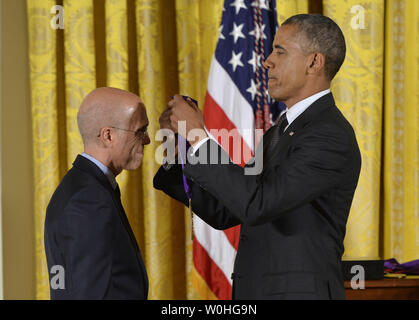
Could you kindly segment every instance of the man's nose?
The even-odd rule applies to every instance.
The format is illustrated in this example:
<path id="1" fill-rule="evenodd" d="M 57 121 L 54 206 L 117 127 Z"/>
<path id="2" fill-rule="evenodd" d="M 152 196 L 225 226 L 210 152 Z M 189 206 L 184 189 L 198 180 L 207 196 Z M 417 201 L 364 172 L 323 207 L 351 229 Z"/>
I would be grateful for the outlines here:
<path id="1" fill-rule="evenodd" d="M 149 136 L 148 133 L 146 133 L 142 141 L 143 146 L 144 145 L 146 145 L 150 144 L 151 141 Z"/>
<path id="2" fill-rule="evenodd" d="M 270 57 L 272 55 L 269 55 L 265 61 L 264 60 L 262 64 L 264 68 L 269 69 L 272 67 L 272 62 L 271 64 Z"/>

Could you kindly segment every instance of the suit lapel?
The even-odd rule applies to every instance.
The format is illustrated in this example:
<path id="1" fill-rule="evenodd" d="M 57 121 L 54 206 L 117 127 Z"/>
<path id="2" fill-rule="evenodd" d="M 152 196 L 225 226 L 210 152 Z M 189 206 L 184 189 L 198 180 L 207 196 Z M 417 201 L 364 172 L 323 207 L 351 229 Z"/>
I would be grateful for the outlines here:
<path id="1" fill-rule="evenodd" d="M 134 234 L 131 228 L 124 209 L 119 195 L 115 192 L 113 194 L 113 198 L 114 202 L 119 209 L 119 214 L 122 222 L 130 238 L 132 244 L 136 252 L 138 262 L 142 271 L 146 284 L 145 293 L 147 297 L 148 287 L 148 278 L 143 260 L 141 254 L 141 252 L 139 248 Z"/>

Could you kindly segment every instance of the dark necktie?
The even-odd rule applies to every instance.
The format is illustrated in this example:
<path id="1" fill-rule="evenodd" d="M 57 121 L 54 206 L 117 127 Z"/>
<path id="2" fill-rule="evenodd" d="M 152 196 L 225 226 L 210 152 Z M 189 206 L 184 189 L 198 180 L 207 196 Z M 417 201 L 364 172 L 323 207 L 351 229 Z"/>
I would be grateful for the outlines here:
<path id="1" fill-rule="evenodd" d="M 284 131 L 284 130 L 288 124 L 288 121 L 286 116 L 286 112 L 284 112 L 279 119 L 275 125 L 279 126 L 278 127 L 279 132 L 281 135 Z"/>
<path id="2" fill-rule="evenodd" d="M 272 151 L 270 147 L 276 145 L 272 143 L 273 138 L 277 138 L 283 134 L 284 130 L 288 124 L 288 121 L 286 116 L 286 112 L 284 112 L 274 126 L 269 129 L 263 137 L 263 166 L 265 167 L 267 159 L 270 152 Z"/>
<path id="3" fill-rule="evenodd" d="M 286 112 L 284 112 L 279 119 L 266 133 L 263 137 L 263 146 L 264 154 L 268 149 L 266 148 L 268 148 L 276 132 L 278 137 L 282 134 L 283 134 L 284 130 L 288 124 L 288 121 L 286 116 Z"/>

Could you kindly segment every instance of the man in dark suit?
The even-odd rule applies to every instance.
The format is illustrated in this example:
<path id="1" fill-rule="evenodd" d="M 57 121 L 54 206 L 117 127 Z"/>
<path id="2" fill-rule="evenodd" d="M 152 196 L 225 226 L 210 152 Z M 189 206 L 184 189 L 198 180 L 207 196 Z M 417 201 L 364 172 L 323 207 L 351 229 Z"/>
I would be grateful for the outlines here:
<path id="1" fill-rule="evenodd" d="M 123 169 L 132 170 L 136 169 L 141 165 L 145 145 L 150 143 L 147 131 L 148 121 L 145 108 L 139 97 L 134 94 L 116 88 L 100 88 L 92 91 L 84 100 L 78 112 L 78 124 L 84 145 L 84 152 L 75 159 L 73 166 L 66 174 L 54 193 L 47 208 L 45 224 L 45 248 L 50 278 L 50 287 L 51 299 L 147 299 L 148 291 L 148 278 L 138 245 L 121 204 L 119 188 L 115 178 Z"/>
<path id="2" fill-rule="evenodd" d="M 189 180 L 193 211 L 213 227 L 222 230 L 241 223 L 241 235 L 233 272 L 233 299 L 345 299 L 345 293 L 341 268 L 341 258 L 344 250 L 343 243 L 348 215 L 360 172 L 361 156 L 353 129 L 336 106 L 330 90 L 330 83 L 344 61 L 345 53 L 345 40 L 339 27 L 329 18 L 319 15 L 298 15 L 290 18 L 282 24 L 275 37 L 272 52 L 263 64 L 268 69 L 270 97 L 285 103 L 287 108 L 277 124 L 268 130 L 263 137 L 263 146 L 258 147 L 256 154 L 263 153 L 263 171 L 257 175 L 246 175 L 246 169 L 232 163 L 226 164 L 191 163 L 204 159 L 202 152 L 214 160 L 214 152 L 226 156 L 225 152 L 202 130 L 202 135 L 196 135 L 197 129 L 204 129 L 202 114 L 196 106 L 177 95 L 169 103 L 160 120 L 162 127 L 178 130 L 178 121 L 186 121 L 186 135 L 192 146 L 190 161 L 182 171 L 178 164 L 168 168 L 161 167 L 154 178 L 154 186 L 188 205 L 182 182 L 182 172 Z"/>

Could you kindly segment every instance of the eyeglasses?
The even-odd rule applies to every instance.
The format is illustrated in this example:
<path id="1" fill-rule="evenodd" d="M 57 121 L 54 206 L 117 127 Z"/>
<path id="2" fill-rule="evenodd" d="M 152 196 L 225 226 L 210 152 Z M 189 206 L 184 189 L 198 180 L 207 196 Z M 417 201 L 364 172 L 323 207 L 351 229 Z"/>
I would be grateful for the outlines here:
<path id="1" fill-rule="evenodd" d="M 143 139 L 148 135 L 147 128 L 142 129 L 138 129 L 137 131 L 126 129 L 115 127 L 114 126 L 110 126 L 110 128 L 116 129 L 128 132 L 133 132 L 138 139 L 141 140 Z M 99 135 L 96 137 L 100 137 L 100 132 Z"/>

